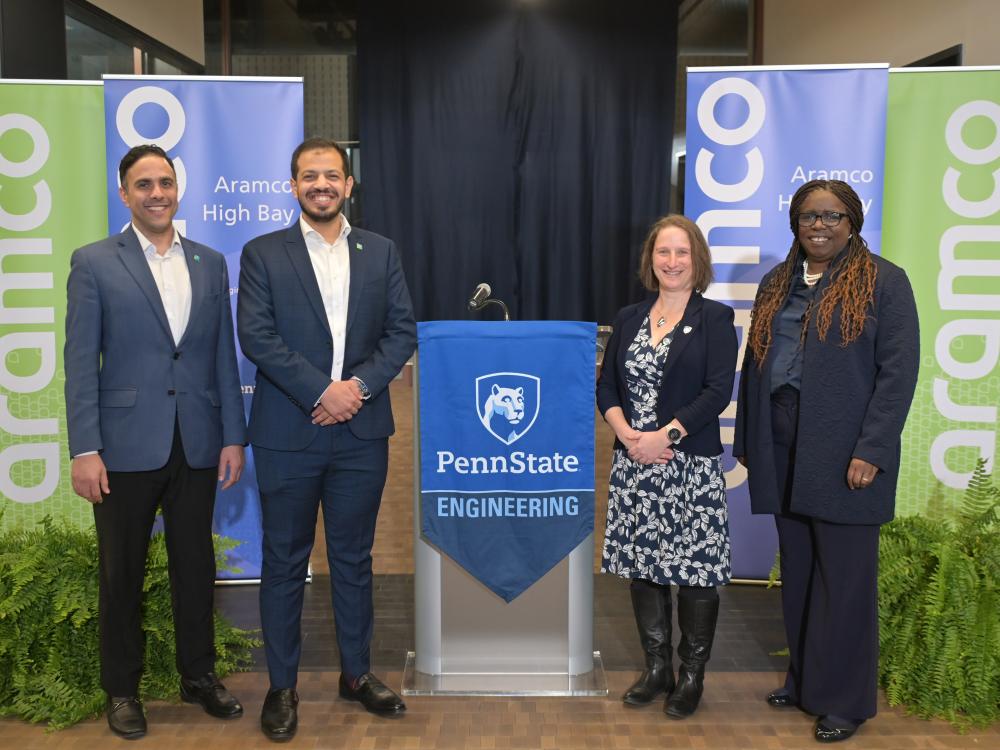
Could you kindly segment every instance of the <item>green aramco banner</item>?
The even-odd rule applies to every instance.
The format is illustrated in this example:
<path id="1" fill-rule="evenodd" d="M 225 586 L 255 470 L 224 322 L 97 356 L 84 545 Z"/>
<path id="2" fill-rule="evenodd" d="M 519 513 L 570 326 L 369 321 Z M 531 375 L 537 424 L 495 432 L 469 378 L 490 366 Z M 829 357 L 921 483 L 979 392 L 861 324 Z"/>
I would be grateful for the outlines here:
<path id="1" fill-rule="evenodd" d="M 937 508 L 949 513 L 967 483 L 979 455 L 994 463 L 1000 400 L 1000 99 L 1000 69 L 943 69 L 895 69 L 890 72 L 885 181 L 883 255 L 905 268 L 914 288 L 920 316 L 922 358 L 919 382 L 903 440 L 903 455 L 896 513 L 905 516 Z"/>
<path id="2" fill-rule="evenodd" d="M 100 84 L 81 83 L 0 81 L 0 510 L 4 527 L 33 525 L 47 514 L 81 526 L 94 523 L 90 506 L 72 493 L 66 438 L 62 354 L 64 340 L 65 292 L 70 253 L 77 247 L 107 235 L 107 196 L 105 177 L 103 94 Z"/>

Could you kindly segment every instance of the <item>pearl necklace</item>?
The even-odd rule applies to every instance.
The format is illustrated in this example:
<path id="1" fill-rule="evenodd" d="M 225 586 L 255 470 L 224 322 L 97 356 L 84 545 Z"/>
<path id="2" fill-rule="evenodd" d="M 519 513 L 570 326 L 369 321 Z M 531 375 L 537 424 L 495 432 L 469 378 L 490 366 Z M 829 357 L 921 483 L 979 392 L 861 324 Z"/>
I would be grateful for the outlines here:
<path id="1" fill-rule="evenodd" d="M 823 275 L 822 270 L 821 272 L 812 274 L 808 273 L 808 260 L 803 260 L 803 280 L 806 285 L 810 287 L 815 286 Z"/>

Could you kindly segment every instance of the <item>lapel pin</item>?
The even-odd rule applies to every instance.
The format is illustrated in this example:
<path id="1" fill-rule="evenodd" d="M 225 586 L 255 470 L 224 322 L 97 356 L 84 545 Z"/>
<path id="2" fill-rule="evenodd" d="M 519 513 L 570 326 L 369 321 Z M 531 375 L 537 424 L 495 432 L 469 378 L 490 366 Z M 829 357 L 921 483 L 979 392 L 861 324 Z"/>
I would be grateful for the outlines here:
<path id="1" fill-rule="evenodd" d="M 683 333 L 686 334 L 690 333 L 692 331 L 692 327 L 688 325 L 683 327 Z"/>
<path id="2" fill-rule="evenodd" d="M 357 242 L 355 247 L 357 251 L 362 251 L 363 247 L 361 242 Z"/>
<path id="3" fill-rule="evenodd" d="M 193 257 L 194 261 L 196 262 L 200 262 L 200 256 L 196 254 Z"/>

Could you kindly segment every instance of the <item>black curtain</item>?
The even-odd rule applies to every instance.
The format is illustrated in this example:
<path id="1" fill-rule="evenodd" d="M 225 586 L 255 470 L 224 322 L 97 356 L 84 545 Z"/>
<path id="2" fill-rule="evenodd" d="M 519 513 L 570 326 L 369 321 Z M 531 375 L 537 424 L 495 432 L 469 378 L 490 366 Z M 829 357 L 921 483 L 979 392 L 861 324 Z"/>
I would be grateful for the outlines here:
<path id="1" fill-rule="evenodd" d="M 517 319 L 612 320 L 617 308 L 643 295 L 636 278 L 639 249 L 651 223 L 668 210 L 675 88 L 677 3 L 672 0 L 477 0 L 406 3 L 395 0 L 367 0 L 361 4 L 358 32 L 359 103 L 365 226 L 393 238 L 400 248 L 418 320 L 468 318 L 465 302 L 478 282 L 487 281 Z M 475 317 L 498 317 L 496 311 Z"/>

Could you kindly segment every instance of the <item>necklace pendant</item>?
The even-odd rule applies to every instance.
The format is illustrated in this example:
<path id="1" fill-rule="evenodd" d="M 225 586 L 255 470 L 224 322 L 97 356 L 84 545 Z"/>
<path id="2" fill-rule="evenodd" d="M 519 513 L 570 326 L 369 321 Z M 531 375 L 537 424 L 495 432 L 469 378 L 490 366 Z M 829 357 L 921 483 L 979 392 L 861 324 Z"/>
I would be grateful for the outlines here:
<path id="1" fill-rule="evenodd" d="M 658 328 L 660 328 L 664 326 L 666 322 L 665 317 L 661 316 L 656 322 L 657 329 Z"/>

